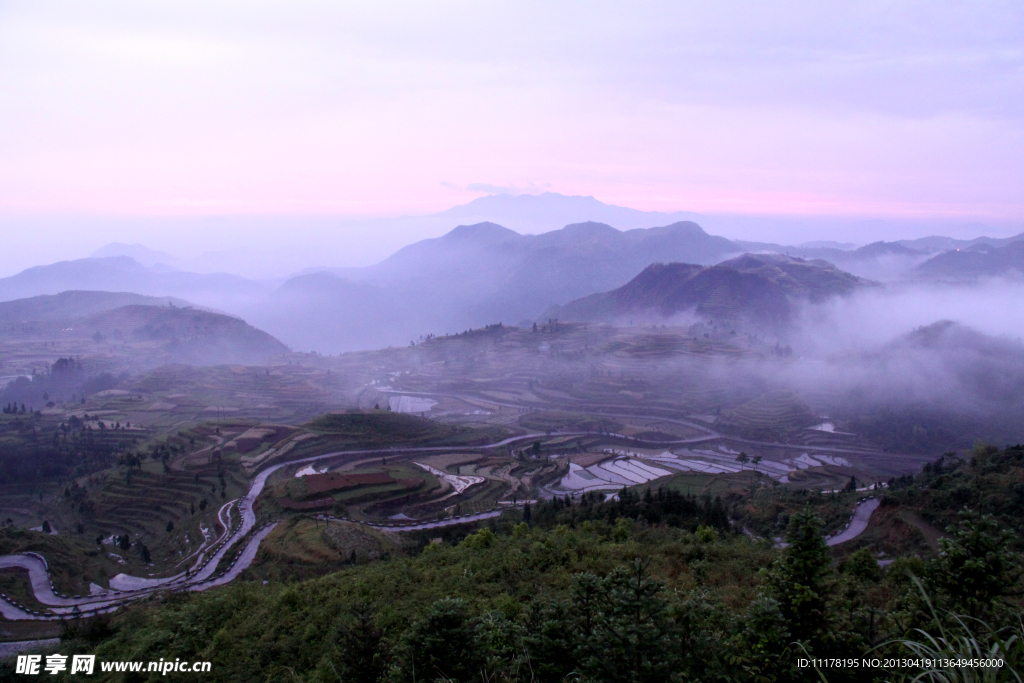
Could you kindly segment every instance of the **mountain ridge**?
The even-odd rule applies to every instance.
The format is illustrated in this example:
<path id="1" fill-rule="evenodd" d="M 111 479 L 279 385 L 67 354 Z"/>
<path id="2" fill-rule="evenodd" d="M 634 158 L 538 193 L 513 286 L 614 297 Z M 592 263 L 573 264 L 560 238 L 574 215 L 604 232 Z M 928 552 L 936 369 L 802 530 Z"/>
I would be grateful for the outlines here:
<path id="1" fill-rule="evenodd" d="M 165 306 L 169 304 L 180 307 L 193 306 L 190 302 L 174 297 L 155 297 L 126 292 L 116 292 L 81 290 L 69 290 L 52 295 L 42 295 L 9 301 L 0 302 L 0 322 L 45 322 L 75 319 L 126 305 L 136 304 L 158 306 Z"/>
<path id="2" fill-rule="evenodd" d="M 736 258 L 711 266 L 682 263 L 655 263 L 645 269 L 627 284 L 614 290 L 591 295 L 547 310 L 543 316 L 567 320 L 592 321 L 611 321 L 633 317 L 651 317 L 666 318 L 692 311 L 698 316 L 739 324 L 750 323 L 777 331 L 792 319 L 792 300 L 822 301 L 831 297 L 848 295 L 858 288 L 876 284 L 838 269 L 824 261 L 777 255 L 744 254 Z"/>

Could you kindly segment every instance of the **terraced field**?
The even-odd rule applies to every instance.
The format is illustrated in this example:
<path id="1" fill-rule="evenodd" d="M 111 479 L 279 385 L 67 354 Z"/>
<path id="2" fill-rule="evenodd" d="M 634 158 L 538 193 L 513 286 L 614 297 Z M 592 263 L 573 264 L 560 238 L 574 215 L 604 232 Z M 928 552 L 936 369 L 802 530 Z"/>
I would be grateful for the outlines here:
<path id="1" fill-rule="evenodd" d="M 730 430 L 744 437 L 756 439 L 782 439 L 790 433 L 816 423 L 816 417 L 804 401 L 795 393 L 788 391 L 773 391 L 729 410 L 724 411 L 716 426 L 724 430 Z"/>
<path id="2" fill-rule="evenodd" d="M 748 486 L 769 476 L 783 483 L 827 489 L 896 460 L 854 435 L 806 429 L 822 419 L 801 396 L 782 392 L 765 394 L 762 382 L 721 382 L 709 366 L 744 362 L 771 352 L 764 344 L 710 328 L 631 328 L 554 324 L 536 331 L 505 328 L 435 339 L 411 347 L 329 357 L 295 353 L 272 367 L 221 366 L 203 369 L 172 364 L 132 377 L 116 388 L 90 396 L 84 404 L 59 404 L 39 424 L 76 420 L 90 423 L 90 438 L 113 451 L 114 462 L 56 485 L 44 484 L 7 501 L 18 524 L 41 524 L 44 512 L 66 542 L 67 564 L 60 588 L 79 593 L 119 572 L 156 578 L 181 571 L 197 558 L 196 549 L 223 529 L 217 514 L 224 502 L 243 497 L 251 480 L 281 464 L 318 456 L 316 467 L 362 472 L 385 470 L 396 479 L 422 478 L 423 485 L 414 489 L 390 484 L 330 492 L 325 510 L 285 509 L 270 491 L 252 503 L 254 516 L 296 518 L 343 510 L 351 519 L 389 523 L 406 518 L 437 518 L 486 510 L 515 499 L 665 482 L 694 492 Z M 269 532 L 279 562 L 331 556 L 314 522 L 312 533 L 304 521 Z M 449 476 L 482 478 L 460 492 L 440 485 Z M 126 535 L 133 545 L 126 553 L 108 541 L 97 548 L 96 537 L 109 540 Z M 273 476 L 292 479 L 298 466 L 287 465 Z M 764 458 L 756 463 L 736 461 L 740 451 Z M 443 473 L 436 476 L 412 461 L 428 464 Z M 585 464 L 578 457 L 593 453 L 601 456 Z M 435 419 L 400 412 L 412 408 Z M 154 567 L 142 561 L 145 546 Z M 503 443 L 484 452 L 481 445 Z"/>
<path id="3" fill-rule="evenodd" d="M 158 463 L 147 463 L 142 469 L 126 468 L 96 476 L 83 488 L 77 501 L 72 499 L 62 506 L 60 519 L 82 540 L 103 538 L 102 552 L 116 562 L 121 572 L 153 572 L 142 556 L 143 546 L 149 551 L 151 562 L 165 571 L 172 571 L 191 557 L 197 547 L 218 530 L 217 511 L 225 501 L 239 497 L 248 486 L 247 480 L 232 469 L 225 469 L 219 474 L 215 468 L 199 472 L 158 471 Z M 118 548 L 113 537 L 127 536 L 132 547 L 129 552 Z"/>

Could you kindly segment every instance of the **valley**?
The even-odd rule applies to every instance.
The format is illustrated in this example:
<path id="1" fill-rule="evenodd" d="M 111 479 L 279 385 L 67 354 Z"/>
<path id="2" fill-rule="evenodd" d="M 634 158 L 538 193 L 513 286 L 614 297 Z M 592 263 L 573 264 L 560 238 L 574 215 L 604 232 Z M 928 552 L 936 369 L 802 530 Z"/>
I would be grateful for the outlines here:
<path id="1" fill-rule="evenodd" d="M 751 488 L 789 486 L 826 491 L 844 489 L 853 478 L 859 489 L 877 489 L 882 482 L 917 471 L 930 455 L 888 452 L 843 428 L 843 421 L 818 414 L 795 392 L 778 389 L 758 397 L 755 379 L 714 381 L 706 373 L 741 368 L 748 362 L 794 363 L 754 335 L 736 335 L 714 326 L 627 328 L 549 320 L 533 329 L 494 325 L 401 348 L 341 355 L 285 354 L 283 364 L 139 367 L 128 353 L 117 360 L 122 375 L 114 387 L 45 408 L 1 417 L 13 436 L 30 434 L 56 444 L 54 475 L 21 474 L 28 481 L 9 486 L 0 501 L 10 528 L 46 525 L 57 532 L 50 545 L 79 544 L 81 556 L 50 569 L 44 582 L 36 559 L 22 559 L 39 544 L 23 531 L 7 562 L 29 571 L 34 589 L 6 606 L 8 618 L 62 618 L 73 612 L 105 612 L 165 590 L 205 590 L 246 574 L 277 571 L 261 559 L 260 544 L 270 533 L 287 547 L 293 526 L 287 519 L 320 519 L 322 524 L 365 525 L 393 534 L 477 522 L 545 500 L 597 493 L 609 497 L 628 487 L 664 488 L 698 496 L 744 497 Z M 341 547 L 330 551 L 325 567 L 379 551 Z M 61 460 L 60 448 L 91 444 L 96 459 Z M 41 337 L 38 350 L 64 350 Z M 81 366 L 97 371 L 91 356 Z M 323 414 L 326 406 L 351 406 Z M 104 542 L 88 549 L 90 537 Z"/>
<path id="2" fill-rule="evenodd" d="M 0 406 L 0 640 L 60 636 L 73 643 L 106 626 L 255 589 L 257 597 L 342 576 L 375 576 L 407 561 L 415 572 L 450 554 L 520 545 L 550 582 L 590 543 L 610 573 L 612 558 L 662 557 L 661 577 L 682 591 L 712 591 L 734 611 L 752 603 L 764 567 L 801 547 L 793 528 L 809 524 L 829 559 L 902 591 L 892 570 L 941 561 L 935 551 L 956 535 L 947 508 L 970 493 L 918 499 L 914 493 L 944 486 L 934 475 L 1000 455 L 985 443 L 1014 442 L 1024 413 L 1024 346 L 947 319 L 837 344 L 842 308 L 902 295 L 899 288 L 842 270 L 827 261 L 781 254 L 732 255 L 728 245 L 684 224 L 620 239 L 600 226 L 582 223 L 547 241 L 572 254 L 575 241 L 633 245 L 639 255 L 680 239 L 706 244 L 710 263 L 653 263 L 617 287 L 553 305 L 534 299 L 535 319 L 467 326 L 459 332 L 414 334 L 407 344 L 340 353 L 299 352 L 238 316 L 174 297 L 81 290 L 0 302 Z M 495 226 L 472 226 L 437 244 L 419 245 L 394 263 L 433 257 L 435 268 L 457 268 L 473 240 L 529 258 L 534 241 L 518 242 Z M 378 299 L 391 265 L 354 287 L 337 290 L 345 305 L 379 306 L 376 314 L 397 314 Z M 374 317 L 344 317 L 331 302 L 319 316 L 372 329 Z M 861 598 L 890 611 L 896 603 L 858 583 Z M 323 275 L 310 275 L 305 296 L 322 301 Z M 514 610 L 531 598 L 489 597 Z M 708 564 L 708 553 L 728 558 L 720 567 Z M 371 596 L 379 619 L 388 610 Z"/>

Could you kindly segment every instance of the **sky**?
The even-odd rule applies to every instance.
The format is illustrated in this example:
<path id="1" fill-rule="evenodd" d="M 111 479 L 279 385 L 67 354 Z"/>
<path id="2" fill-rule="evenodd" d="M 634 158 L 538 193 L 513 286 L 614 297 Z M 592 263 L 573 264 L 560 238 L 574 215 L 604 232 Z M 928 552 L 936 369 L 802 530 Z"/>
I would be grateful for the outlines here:
<path id="1" fill-rule="evenodd" d="M 646 210 L 703 212 L 709 214 L 954 220 L 1019 226 L 1024 215 L 1024 5 L 1019 2 L 729 2 L 296 2 L 3 0 L 0 4 L 0 225 L 26 226 L 23 249 L 93 239 L 95 248 L 123 233 L 103 225 L 174 224 L 174 217 L 250 216 L 359 218 L 430 214 L 493 192 L 586 194 L 608 203 Z"/>

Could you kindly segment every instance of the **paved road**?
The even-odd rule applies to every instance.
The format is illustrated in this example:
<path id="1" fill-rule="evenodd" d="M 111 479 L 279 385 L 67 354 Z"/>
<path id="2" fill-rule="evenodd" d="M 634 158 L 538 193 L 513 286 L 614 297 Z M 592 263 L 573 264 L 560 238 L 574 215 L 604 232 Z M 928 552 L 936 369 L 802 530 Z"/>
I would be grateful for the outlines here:
<path id="1" fill-rule="evenodd" d="M 867 527 L 872 513 L 881 505 L 877 498 L 870 498 L 857 503 L 850 521 L 845 529 L 835 536 L 826 537 L 826 545 L 835 546 L 855 538 L 863 533 Z M 786 547 L 790 544 L 775 538 L 775 547 Z M 753 538 L 759 538 L 744 527 L 742 532 Z"/>
<path id="2" fill-rule="evenodd" d="M 850 522 L 844 531 L 828 539 L 826 543 L 830 546 L 834 546 L 853 539 L 860 535 L 866 530 L 871 516 L 875 510 L 879 507 L 880 503 L 879 499 L 875 498 L 870 498 L 861 502 L 856 506 Z"/>
<path id="3" fill-rule="evenodd" d="M 207 549 L 205 540 L 196 562 L 188 572 L 157 580 L 121 574 L 111 581 L 128 590 L 108 592 L 97 596 L 65 597 L 55 594 L 43 558 L 31 554 L 0 556 L 0 567 L 21 567 L 28 571 L 35 596 L 38 601 L 49 606 L 53 615 L 36 616 L 0 598 L 0 612 L 8 619 L 55 619 L 72 612 L 75 607 L 99 611 L 109 611 L 126 602 L 165 588 L 175 589 L 202 590 L 231 581 L 252 562 L 261 540 L 272 530 L 272 526 L 263 529 L 250 539 L 240 557 L 225 576 L 212 577 L 219 563 L 237 542 L 255 528 L 257 520 L 252 506 L 271 475 L 281 468 L 340 456 L 391 455 L 398 453 L 425 453 L 451 451 L 451 446 L 372 449 L 333 452 L 281 463 L 265 469 L 256 475 L 246 495 L 236 501 L 231 501 L 218 510 L 218 518 L 226 528 L 219 538 Z M 701 437 L 663 442 L 647 442 L 621 434 L 584 431 L 551 433 L 558 436 L 609 436 L 639 443 L 691 444 L 723 437 L 713 430 L 690 422 L 658 416 L 659 419 L 705 430 L 707 434 Z M 860 504 L 848 529 L 829 541 L 830 546 L 841 543 L 862 533 L 874 507 L 864 513 Z M 475 449 L 494 449 L 518 442 L 551 436 L 546 433 L 532 433 L 504 439 L 490 444 L 468 447 Z M 439 527 L 470 522 L 476 519 L 463 517 L 458 519 L 442 520 L 397 528 L 408 530 Z M 236 502 L 240 520 L 238 527 L 230 529 L 230 506 Z M 499 510 L 473 516 L 483 519 L 499 515 Z M 613 413 L 593 413 L 598 415 L 617 416 Z M 791 447 L 786 444 L 764 444 Z M 215 549 L 214 553 L 207 557 L 207 553 Z"/>
<path id="4" fill-rule="evenodd" d="M 261 541 L 275 529 L 278 523 L 274 522 L 254 534 L 236 560 L 230 565 L 228 569 L 222 576 L 200 583 L 189 585 L 188 590 L 193 591 L 202 591 L 217 586 L 227 584 L 233 580 L 253 562 Z"/>
<path id="5" fill-rule="evenodd" d="M 392 455 L 396 453 L 424 453 L 450 451 L 450 446 L 439 447 L 391 448 L 333 452 L 273 465 L 257 474 L 245 496 L 222 506 L 217 515 L 223 525 L 230 525 L 230 506 L 236 503 L 241 523 L 232 529 L 227 528 L 209 548 L 205 548 L 189 571 L 171 577 L 152 579 L 121 574 L 111 580 L 112 589 L 96 596 L 64 597 L 54 593 L 44 558 L 34 554 L 24 554 L 0 556 L 0 567 L 18 567 L 27 570 L 36 600 L 50 607 L 51 614 L 37 614 L 0 597 L 0 614 L 11 620 L 40 619 L 56 619 L 73 613 L 75 608 L 96 612 L 110 611 L 125 603 L 161 589 L 183 590 L 202 590 L 231 581 L 252 563 L 260 543 L 273 529 L 273 525 L 263 528 L 248 541 L 240 556 L 223 576 L 213 577 L 219 563 L 237 543 L 255 528 L 257 520 L 252 506 L 273 473 L 284 467 L 348 455 Z M 464 517 L 399 528 L 409 530 L 467 523 L 476 519 Z M 508 438 L 491 444 L 472 447 L 480 449 L 498 448 L 518 441 L 539 438 L 547 435 L 539 433 Z M 480 514 L 480 519 L 496 516 L 500 511 Z M 116 590 L 115 583 L 125 590 Z"/>
<path id="6" fill-rule="evenodd" d="M 776 448 L 807 451 L 812 450 L 826 452 L 868 455 L 882 455 L 878 449 L 850 448 L 770 442 L 746 439 L 720 433 L 706 425 L 683 419 L 666 417 L 661 415 L 647 415 L 649 419 L 672 423 L 702 431 L 705 435 L 687 439 L 655 442 L 643 441 L 636 438 L 614 433 L 581 432 L 577 434 L 609 436 L 638 442 L 674 445 L 681 445 L 704 442 L 719 439 L 727 439 L 735 442 Z M 378 389 L 383 393 L 389 394 L 461 398 L 466 400 L 519 409 L 538 409 L 582 411 L 589 415 L 620 418 L 627 417 L 645 417 L 627 409 L 617 412 L 596 411 L 570 404 L 547 403 L 526 405 L 467 395 L 449 394 L 434 392 L 419 392 Z M 552 435 L 564 435 L 567 433 L 553 432 Z M 528 436 L 549 436 L 545 434 Z"/>
<path id="7" fill-rule="evenodd" d="M 458 517 L 419 523 L 400 523 L 388 524 L 374 523 L 350 520 L 340 520 L 331 516 L 331 520 L 357 524 L 387 531 L 409 531 L 449 526 L 468 523 L 497 517 L 501 515 L 504 510 L 490 510 L 485 512 L 470 514 Z"/>

